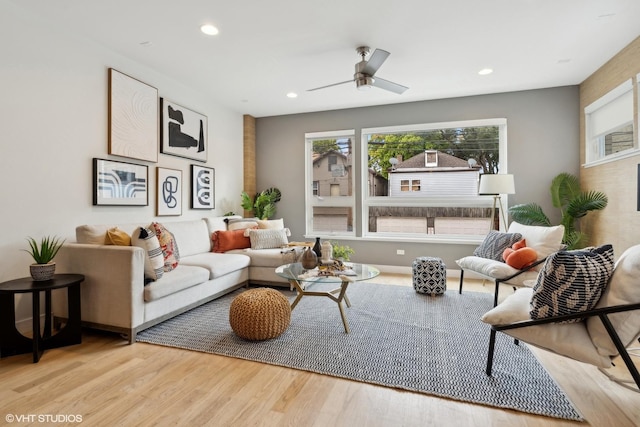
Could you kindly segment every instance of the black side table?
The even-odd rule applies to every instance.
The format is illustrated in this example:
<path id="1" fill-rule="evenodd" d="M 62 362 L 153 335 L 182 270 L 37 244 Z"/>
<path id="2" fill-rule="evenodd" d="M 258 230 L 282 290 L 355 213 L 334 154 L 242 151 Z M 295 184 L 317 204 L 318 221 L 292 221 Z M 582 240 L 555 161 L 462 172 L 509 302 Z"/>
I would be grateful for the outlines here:
<path id="1" fill-rule="evenodd" d="M 74 274 L 56 274 L 53 279 L 45 281 L 34 281 L 30 278 L 22 278 L 0 283 L 0 358 L 8 356 L 33 352 L 33 362 L 37 363 L 45 350 L 70 345 L 81 344 L 81 314 L 80 285 L 84 279 L 84 275 Z M 22 293 L 32 293 L 33 338 L 27 338 L 17 330 L 15 323 L 15 295 Z M 51 290 L 67 288 L 68 302 L 68 320 L 64 327 L 54 335 L 52 335 L 51 320 L 52 315 L 51 298 Z M 45 323 L 42 333 L 40 326 L 40 292 L 45 292 Z"/>

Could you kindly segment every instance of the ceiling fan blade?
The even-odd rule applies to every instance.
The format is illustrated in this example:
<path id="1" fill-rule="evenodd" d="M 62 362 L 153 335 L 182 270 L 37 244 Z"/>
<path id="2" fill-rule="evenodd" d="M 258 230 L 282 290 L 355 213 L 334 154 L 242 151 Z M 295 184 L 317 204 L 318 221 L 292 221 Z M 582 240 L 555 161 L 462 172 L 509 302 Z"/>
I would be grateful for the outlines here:
<path id="1" fill-rule="evenodd" d="M 399 84 L 377 77 L 375 77 L 372 85 L 379 88 L 390 91 L 395 93 L 400 94 L 404 93 L 409 88 Z"/>
<path id="2" fill-rule="evenodd" d="M 318 90 L 335 86 L 353 82 L 354 80 L 352 79 L 350 80 L 349 80 L 341 82 L 314 88 L 306 90 L 308 91 L 314 91 Z"/>
<path id="3" fill-rule="evenodd" d="M 370 76 L 374 75 L 390 54 L 389 52 L 380 49 L 376 49 L 372 54 L 370 58 L 364 67 L 361 72 Z"/>

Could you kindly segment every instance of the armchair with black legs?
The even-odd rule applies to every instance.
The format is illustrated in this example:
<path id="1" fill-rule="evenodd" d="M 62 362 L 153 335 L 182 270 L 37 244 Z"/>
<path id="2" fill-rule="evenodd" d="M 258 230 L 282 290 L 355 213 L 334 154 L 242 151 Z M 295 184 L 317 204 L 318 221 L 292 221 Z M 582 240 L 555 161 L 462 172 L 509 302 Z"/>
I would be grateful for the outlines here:
<path id="1" fill-rule="evenodd" d="M 483 316 L 482 321 L 491 325 L 486 371 L 491 376 L 497 332 L 504 333 L 516 339 L 554 353 L 596 366 L 610 378 L 635 391 L 640 391 L 640 374 L 627 348 L 640 337 L 640 244 L 626 250 L 614 265 L 609 263 L 606 246 L 578 251 L 562 251 L 550 258 L 536 283 L 535 287 L 519 289 Z M 633 379 L 621 381 L 606 373 L 606 369 L 613 367 L 613 359 L 619 355 Z M 574 280 L 577 275 L 583 275 L 578 281 Z"/>

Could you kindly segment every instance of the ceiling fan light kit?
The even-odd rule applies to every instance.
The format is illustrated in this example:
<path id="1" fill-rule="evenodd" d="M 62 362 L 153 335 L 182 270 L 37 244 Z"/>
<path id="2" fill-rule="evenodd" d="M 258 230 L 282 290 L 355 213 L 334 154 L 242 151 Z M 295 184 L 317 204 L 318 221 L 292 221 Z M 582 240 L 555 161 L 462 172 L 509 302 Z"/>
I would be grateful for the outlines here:
<path id="1" fill-rule="evenodd" d="M 357 90 L 368 90 L 375 87 L 399 94 L 403 93 L 409 88 L 404 86 L 378 77 L 374 77 L 378 70 L 386 60 L 391 53 L 380 49 L 375 49 L 371 55 L 368 61 L 364 58 L 370 53 L 370 48 L 366 46 L 359 46 L 356 50 L 361 57 L 361 61 L 355 64 L 355 71 L 353 79 L 316 88 L 310 89 L 307 91 L 313 91 L 343 84 L 355 82 Z"/>

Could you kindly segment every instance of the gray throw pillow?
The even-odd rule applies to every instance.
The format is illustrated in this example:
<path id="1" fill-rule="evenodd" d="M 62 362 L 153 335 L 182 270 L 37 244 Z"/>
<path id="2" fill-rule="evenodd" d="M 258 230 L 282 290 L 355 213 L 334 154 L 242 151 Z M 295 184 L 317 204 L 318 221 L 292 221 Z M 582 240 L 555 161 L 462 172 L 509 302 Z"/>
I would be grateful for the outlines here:
<path id="1" fill-rule="evenodd" d="M 496 260 L 497 261 L 503 261 L 502 255 L 505 249 L 512 246 L 515 243 L 523 239 L 521 233 L 504 233 L 493 230 L 491 230 L 487 235 L 479 247 L 474 251 L 473 255 L 478 257 Z"/>
<path id="2" fill-rule="evenodd" d="M 561 315 L 578 313 L 595 307 L 608 283 L 614 268 L 614 255 L 612 245 L 605 245 L 595 248 L 586 248 L 581 250 L 567 251 L 561 251 L 551 254 L 547 259 L 537 278 L 530 304 L 530 313 L 532 320 Z M 577 319 L 563 323 L 577 322 L 583 319 Z"/>

